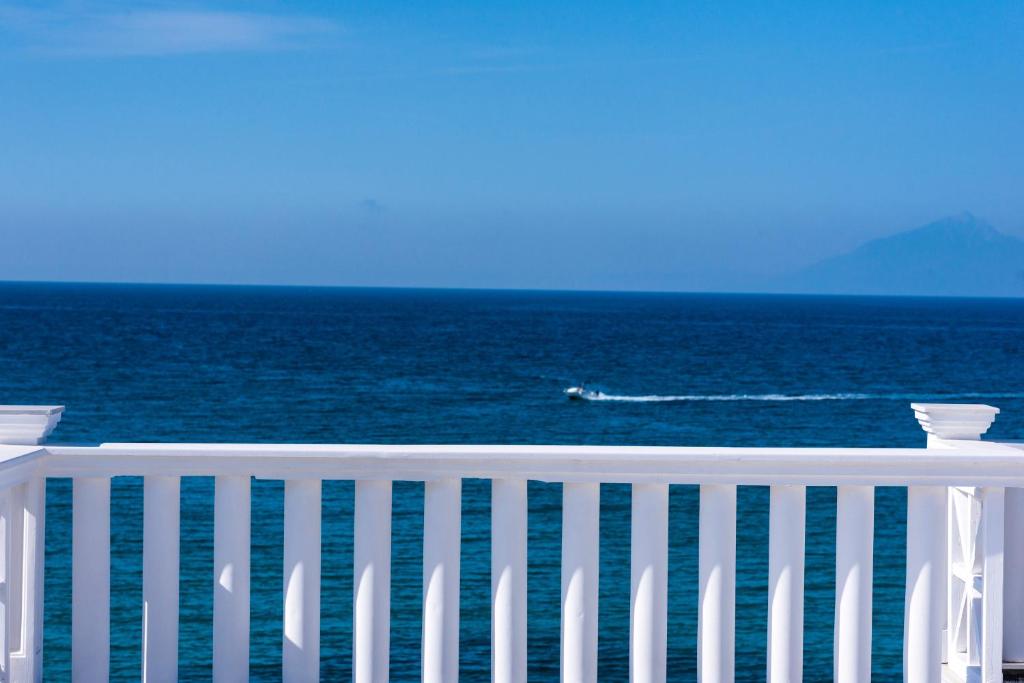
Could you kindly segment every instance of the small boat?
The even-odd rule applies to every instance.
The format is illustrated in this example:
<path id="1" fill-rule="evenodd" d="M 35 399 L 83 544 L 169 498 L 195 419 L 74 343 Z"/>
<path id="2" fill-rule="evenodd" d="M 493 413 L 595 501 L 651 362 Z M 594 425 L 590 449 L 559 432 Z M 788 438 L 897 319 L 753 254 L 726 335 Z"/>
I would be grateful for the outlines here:
<path id="1" fill-rule="evenodd" d="M 564 390 L 564 394 L 571 400 L 581 400 L 586 399 L 591 400 L 596 399 L 602 396 L 601 392 L 587 389 L 582 385 L 578 386 L 570 387 Z"/>

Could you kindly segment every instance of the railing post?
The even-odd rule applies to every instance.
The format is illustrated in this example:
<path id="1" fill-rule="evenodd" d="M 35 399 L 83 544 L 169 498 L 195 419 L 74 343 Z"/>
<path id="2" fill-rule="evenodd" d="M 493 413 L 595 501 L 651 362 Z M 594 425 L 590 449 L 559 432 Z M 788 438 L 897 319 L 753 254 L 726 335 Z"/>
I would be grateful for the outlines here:
<path id="1" fill-rule="evenodd" d="M 1003 563 L 1003 661 L 1019 664 L 1024 663 L 1024 611 L 1021 606 L 1024 606 L 1024 488 L 1006 488 L 1004 508 L 1004 534 L 1007 541 L 1004 548 Z"/>
<path id="2" fill-rule="evenodd" d="M 43 574 L 45 534 L 45 478 L 37 477 L 15 487 L 15 509 L 12 515 L 13 525 L 18 526 L 11 538 L 21 549 L 19 565 L 14 573 L 12 602 L 16 602 L 12 622 L 10 662 L 12 681 L 42 681 L 43 615 Z"/>
<path id="3" fill-rule="evenodd" d="M 5 516 L 5 563 L 4 590 L 7 594 L 6 603 L 5 671 L 11 681 L 42 682 L 43 648 L 43 580 L 44 576 L 46 475 L 35 477 L 8 492 L 8 504 Z M 59 422 L 64 411 L 64 406 L 0 406 L 0 444 L 21 445 L 35 445 L 43 443 Z"/>
<path id="4" fill-rule="evenodd" d="M 908 490 L 907 543 L 907 583 L 904 646 L 904 675 L 906 682 L 923 683 L 939 679 L 942 662 L 947 662 L 959 677 L 973 677 L 983 671 L 995 673 L 984 682 L 1001 681 L 1003 636 L 1001 606 L 995 607 L 994 600 L 1003 598 L 1002 544 L 1003 522 L 1003 490 L 987 495 L 973 489 L 954 487 L 912 486 Z M 928 449 L 936 449 L 936 457 L 942 457 L 941 451 L 957 447 L 955 441 L 978 441 L 993 422 L 999 410 L 988 405 L 926 404 L 913 403 L 912 407 L 919 422 L 928 435 Z M 974 600 L 973 596 L 979 587 L 988 600 Z M 976 547 L 987 560 L 978 567 Z M 973 656 L 979 650 L 986 653 L 984 662 Z M 988 515 L 988 523 L 975 524 L 976 514 L 983 520 Z M 986 497 L 991 501 L 986 512 L 984 503 Z M 1000 541 L 996 548 L 996 527 Z M 972 638 L 983 641 L 971 645 Z"/>

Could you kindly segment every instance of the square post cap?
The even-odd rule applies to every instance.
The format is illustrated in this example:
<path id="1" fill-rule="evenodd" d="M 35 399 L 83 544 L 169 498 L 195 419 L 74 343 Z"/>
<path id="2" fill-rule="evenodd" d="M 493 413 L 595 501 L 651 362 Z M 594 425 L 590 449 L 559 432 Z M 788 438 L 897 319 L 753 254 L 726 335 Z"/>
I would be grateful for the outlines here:
<path id="1" fill-rule="evenodd" d="M 0 405 L 0 444 L 23 445 L 37 445 L 43 442 L 60 421 L 65 406 Z"/>
<path id="2" fill-rule="evenodd" d="M 977 440 L 987 431 L 1000 411 L 997 407 L 981 404 L 952 404 L 912 403 L 911 408 L 915 411 L 915 415 L 924 431 L 940 439 Z"/>

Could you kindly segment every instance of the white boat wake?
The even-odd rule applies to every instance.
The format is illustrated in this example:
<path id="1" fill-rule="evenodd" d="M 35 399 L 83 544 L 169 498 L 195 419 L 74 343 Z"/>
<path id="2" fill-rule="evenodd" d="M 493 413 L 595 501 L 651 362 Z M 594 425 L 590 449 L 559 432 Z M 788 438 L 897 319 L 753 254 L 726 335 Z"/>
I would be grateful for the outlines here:
<path id="1" fill-rule="evenodd" d="M 1011 393 L 1001 392 L 983 393 L 975 392 L 940 394 L 879 394 L 857 393 L 803 394 L 702 394 L 680 395 L 626 395 L 608 394 L 604 392 L 574 387 L 565 390 L 566 395 L 573 399 L 593 401 L 632 402 L 738 402 L 742 401 L 761 402 L 822 401 L 881 400 L 937 401 L 996 398 L 1024 398 L 1024 393 Z"/>

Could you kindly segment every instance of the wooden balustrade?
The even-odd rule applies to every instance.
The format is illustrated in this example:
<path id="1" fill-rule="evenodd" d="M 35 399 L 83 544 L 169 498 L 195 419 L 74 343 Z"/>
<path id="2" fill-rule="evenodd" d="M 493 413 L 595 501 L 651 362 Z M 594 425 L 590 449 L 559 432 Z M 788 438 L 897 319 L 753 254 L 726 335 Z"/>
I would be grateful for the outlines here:
<path id="1" fill-rule="evenodd" d="M 727 683 L 735 679 L 737 485 L 770 485 L 766 680 L 800 681 L 803 661 L 806 486 L 837 486 L 834 680 L 844 683 L 870 680 L 875 485 L 908 487 L 904 679 L 910 683 L 938 681 L 943 672 L 943 627 L 951 670 L 986 681 L 1001 681 L 1003 621 L 1013 618 L 1003 605 L 1005 487 L 1024 487 L 1024 448 L 977 441 L 995 412 L 982 407 L 915 406 L 930 437 L 928 449 L 819 449 L 496 446 L 317 446 L 176 444 L 110 444 L 97 447 L 44 446 L 19 422 L 20 446 L 0 446 L 0 681 L 41 681 L 44 499 L 46 477 L 73 477 L 72 676 L 77 681 L 104 680 L 109 674 L 111 476 L 144 475 L 142 677 L 147 682 L 177 680 L 180 492 L 181 476 L 216 476 L 214 510 L 213 617 L 213 680 L 246 681 L 249 675 L 251 477 L 284 479 L 282 671 L 285 681 L 320 680 L 321 516 L 321 487 L 324 479 L 355 479 L 352 663 L 356 683 L 387 681 L 389 673 L 392 480 L 424 480 L 422 681 L 449 682 L 458 679 L 462 478 L 491 478 L 492 680 L 501 683 L 525 680 L 527 671 L 527 480 L 563 481 L 560 663 L 563 682 L 597 681 L 600 483 L 631 483 L 629 676 L 636 683 L 660 683 L 667 679 L 669 485 L 700 484 L 697 630 L 697 679 L 705 683 Z M 39 409 L 30 423 L 48 430 L 56 413 Z M 965 498 L 946 508 L 952 492 Z"/>

